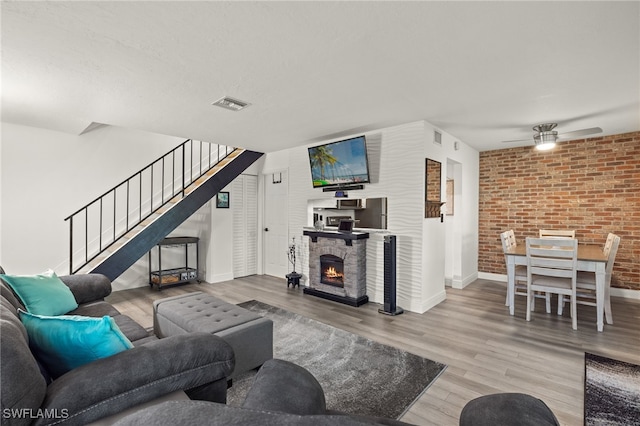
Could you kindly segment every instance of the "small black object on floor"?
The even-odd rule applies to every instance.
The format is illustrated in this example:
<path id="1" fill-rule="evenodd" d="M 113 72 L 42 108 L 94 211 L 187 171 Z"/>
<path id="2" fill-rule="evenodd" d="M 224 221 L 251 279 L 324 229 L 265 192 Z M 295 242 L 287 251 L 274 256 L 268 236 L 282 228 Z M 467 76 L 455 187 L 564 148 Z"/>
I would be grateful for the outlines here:
<path id="1" fill-rule="evenodd" d="M 287 283 L 287 284 L 288 289 L 290 285 L 292 285 L 294 289 L 297 285 L 299 287 L 300 283 L 300 279 L 302 276 L 302 274 L 300 274 L 294 271 L 294 272 L 287 274 L 286 273 Z"/>

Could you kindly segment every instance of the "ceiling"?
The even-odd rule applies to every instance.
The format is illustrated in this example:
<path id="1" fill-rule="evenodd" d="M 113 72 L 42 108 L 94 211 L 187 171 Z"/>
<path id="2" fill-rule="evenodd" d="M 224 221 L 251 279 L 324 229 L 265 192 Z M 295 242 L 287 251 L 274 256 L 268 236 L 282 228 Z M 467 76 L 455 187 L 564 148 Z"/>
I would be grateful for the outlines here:
<path id="1" fill-rule="evenodd" d="M 93 122 L 231 145 L 268 152 L 422 119 L 480 151 L 531 145 L 534 141 L 504 145 L 501 141 L 533 137 L 532 125 L 557 121 L 559 133 L 599 126 L 606 135 L 640 130 L 640 2 L 551 2 L 208 2 L 28 2 L 2 2 L 2 121 L 80 134 Z M 252 104 L 245 110 L 236 113 L 210 105 L 225 94 Z"/>

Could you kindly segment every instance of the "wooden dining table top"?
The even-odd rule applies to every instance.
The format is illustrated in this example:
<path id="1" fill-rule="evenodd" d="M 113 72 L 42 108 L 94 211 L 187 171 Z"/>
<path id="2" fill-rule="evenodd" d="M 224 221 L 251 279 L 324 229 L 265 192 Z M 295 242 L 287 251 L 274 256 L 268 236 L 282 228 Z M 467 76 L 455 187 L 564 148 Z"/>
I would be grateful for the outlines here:
<path id="1" fill-rule="evenodd" d="M 602 250 L 602 246 L 597 244 L 578 244 L 578 251 L 577 256 L 578 260 L 587 261 L 602 262 L 606 262 L 607 258 Z M 526 245 L 517 245 L 516 247 L 506 250 L 503 254 L 509 255 L 522 256 L 526 256 Z"/>

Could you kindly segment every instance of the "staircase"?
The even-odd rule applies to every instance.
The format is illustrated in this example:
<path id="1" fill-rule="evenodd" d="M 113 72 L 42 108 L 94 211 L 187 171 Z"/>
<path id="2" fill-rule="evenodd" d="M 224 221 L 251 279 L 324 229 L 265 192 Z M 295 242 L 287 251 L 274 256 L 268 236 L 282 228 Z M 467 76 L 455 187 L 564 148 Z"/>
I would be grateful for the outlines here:
<path id="1" fill-rule="evenodd" d="M 70 241 L 69 264 L 70 274 L 81 273 L 101 273 L 114 280 L 237 177 L 260 157 L 262 153 L 227 146 L 188 140 L 66 218 L 70 226 Z"/>

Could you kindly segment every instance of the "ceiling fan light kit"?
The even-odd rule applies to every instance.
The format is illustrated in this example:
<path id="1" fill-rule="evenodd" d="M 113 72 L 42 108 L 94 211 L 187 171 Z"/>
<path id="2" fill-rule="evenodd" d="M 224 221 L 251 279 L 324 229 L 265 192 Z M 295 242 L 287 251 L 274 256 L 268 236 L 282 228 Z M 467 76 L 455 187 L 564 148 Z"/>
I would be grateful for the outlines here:
<path id="1" fill-rule="evenodd" d="M 549 150 L 555 147 L 558 133 L 553 130 L 557 125 L 556 123 L 550 123 L 546 124 L 541 124 L 533 127 L 533 130 L 538 133 L 534 136 L 534 140 L 537 150 Z"/>
<path id="2" fill-rule="evenodd" d="M 601 133 L 602 129 L 598 127 L 578 130 L 558 135 L 558 132 L 554 130 L 558 123 L 546 123 L 537 125 L 532 128 L 536 133 L 534 136 L 534 142 L 537 150 L 550 150 L 556 146 L 556 142 L 560 139 L 568 139 L 596 133 Z M 523 142 L 528 140 L 514 140 L 510 141 L 502 141 L 506 143 L 517 142 Z"/>
<path id="3" fill-rule="evenodd" d="M 546 131 L 534 136 L 534 141 L 536 145 L 536 149 L 542 151 L 551 149 L 555 147 L 557 138 L 557 132 L 553 131 Z"/>

